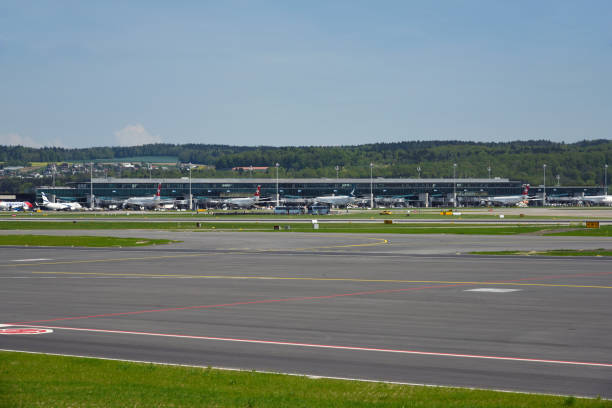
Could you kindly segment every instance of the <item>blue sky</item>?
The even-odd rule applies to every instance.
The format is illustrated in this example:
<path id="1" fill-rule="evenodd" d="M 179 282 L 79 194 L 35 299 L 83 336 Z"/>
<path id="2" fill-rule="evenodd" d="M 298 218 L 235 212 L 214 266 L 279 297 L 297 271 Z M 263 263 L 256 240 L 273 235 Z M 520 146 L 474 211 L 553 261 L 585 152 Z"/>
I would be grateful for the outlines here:
<path id="1" fill-rule="evenodd" d="M 612 137 L 612 1 L 452 1 L 177 1 L 37 1 L 5 0 L 0 3 L 0 144 L 51 145 L 69 147 L 132 145 L 154 142 L 181 143 L 219 143 L 237 145 L 334 145 L 433 139 L 487 141 L 542 139 L 567 142 Z"/>

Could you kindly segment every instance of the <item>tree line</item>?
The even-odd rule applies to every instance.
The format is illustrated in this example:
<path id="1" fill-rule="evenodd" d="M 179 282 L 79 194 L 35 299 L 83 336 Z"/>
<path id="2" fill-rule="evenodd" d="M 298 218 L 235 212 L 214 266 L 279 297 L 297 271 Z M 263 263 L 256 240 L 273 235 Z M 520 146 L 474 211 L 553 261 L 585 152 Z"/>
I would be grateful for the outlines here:
<path id="1" fill-rule="evenodd" d="M 20 146 L 0 146 L 0 160 L 7 165 L 22 165 L 33 162 L 69 162 L 129 158 L 149 156 L 175 156 L 180 162 L 205 164 L 212 167 L 194 172 L 193 177 L 233 177 L 238 176 L 230 168 L 245 166 L 270 166 L 265 176 L 273 177 L 275 163 L 279 163 L 279 176 L 301 178 L 336 177 L 336 165 L 340 177 L 366 178 L 370 176 L 370 162 L 374 177 L 451 178 L 454 170 L 457 177 L 484 178 L 490 176 L 519 180 L 536 185 L 543 182 L 543 165 L 546 164 L 547 184 L 556 184 L 558 175 L 561 185 L 604 185 L 604 165 L 612 161 L 612 140 L 600 139 L 567 144 L 541 140 L 519 141 L 495 143 L 452 141 L 413 141 L 345 146 L 302 146 L 292 147 L 215 145 L 205 144 L 156 144 L 128 147 L 99 147 L 71 149 L 54 147 L 32 148 Z"/>

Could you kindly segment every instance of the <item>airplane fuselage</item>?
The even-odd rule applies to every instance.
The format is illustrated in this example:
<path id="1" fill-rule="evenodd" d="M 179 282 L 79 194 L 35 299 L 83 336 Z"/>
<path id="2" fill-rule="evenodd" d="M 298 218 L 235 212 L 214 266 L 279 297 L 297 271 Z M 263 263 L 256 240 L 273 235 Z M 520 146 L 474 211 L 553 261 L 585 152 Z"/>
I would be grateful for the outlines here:
<path id="1" fill-rule="evenodd" d="M 158 196 L 151 197 L 136 197 L 128 198 L 123 204 L 124 207 L 129 208 L 136 208 L 153 209 L 158 207 L 160 203 L 160 200 Z"/>
<path id="2" fill-rule="evenodd" d="M 607 205 L 612 205 L 612 195 L 610 195 L 604 194 L 606 195 L 589 196 L 585 196 L 581 199 L 585 202 L 588 202 L 592 204 Z"/>
<path id="3" fill-rule="evenodd" d="M 3 201 L 1 202 L 0 203 L 0 210 L 4 211 L 23 210 L 28 210 L 33 208 L 32 204 L 26 201 Z"/>
<path id="4" fill-rule="evenodd" d="M 227 199 L 222 202 L 226 205 L 241 208 L 247 208 L 253 206 L 257 201 L 258 200 L 254 197 L 252 198 L 239 198 Z"/>
<path id="5" fill-rule="evenodd" d="M 50 210 L 67 210 L 65 211 L 77 210 L 82 209 L 82 206 L 78 203 L 54 203 L 48 202 L 43 204 L 43 208 Z"/>
<path id="6" fill-rule="evenodd" d="M 526 202 L 529 198 L 523 194 L 518 196 L 500 196 L 490 197 L 485 200 L 484 201 L 500 205 L 517 205 L 520 203 Z"/>
<path id="7" fill-rule="evenodd" d="M 54 211 L 61 210 L 68 211 L 77 210 L 81 210 L 82 206 L 78 203 L 74 202 L 66 203 L 54 203 L 49 201 L 45 194 L 46 193 L 41 193 L 43 201 L 42 207 L 49 210 L 56 210 Z"/>
<path id="8" fill-rule="evenodd" d="M 323 196 L 317 197 L 313 200 L 318 203 L 328 204 L 334 206 L 345 206 L 355 201 L 355 197 L 351 196 L 342 195 L 338 196 Z"/>

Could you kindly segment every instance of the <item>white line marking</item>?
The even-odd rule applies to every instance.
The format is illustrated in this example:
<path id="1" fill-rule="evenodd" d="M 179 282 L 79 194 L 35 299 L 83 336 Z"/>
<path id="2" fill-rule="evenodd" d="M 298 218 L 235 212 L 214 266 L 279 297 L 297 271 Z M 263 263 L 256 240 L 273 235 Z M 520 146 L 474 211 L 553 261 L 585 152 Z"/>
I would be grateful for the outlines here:
<path id="1" fill-rule="evenodd" d="M 501 293 L 514 292 L 522 290 L 520 289 L 515 289 L 495 288 L 477 288 L 473 289 L 468 289 L 463 291 L 472 292 L 484 292 Z"/>
<path id="2" fill-rule="evenodd" d="M 46 334 L 53 333 L 53 329 L 43 328 L 0 328 L 0 335 L 31 335 Z"/>
<path id="3" fill-rule="evenodd" d="M 27 262 L 44 261 L 49 261 L 53 259 L 41 258 L 36 258 L 34 259 L 20 259 L 12 260 L 12 262 Z"/>
<path id="4" fill-rule="evenodd" d="M 556 360 L 502 356 L 495 356 L 434 352 L 366 347 L 333 345 L 314 344 L 306 343 L 262 340 L 229 338 L 202 336 L 158 333 L 114 330 L 79 328 L 56 326 L 25 325 L 19 324 L 20 327 L 34 327 L 61 330 L 101 333 L 139 335 L 172 338 L 194 339 L 197 340 L 218 341 L 255 344 L 273 345 L 340 350 L 392 353 L 412 355 L 479 359 L 503 361 L 525 362 L 536 363 L 569 365 L 580 366 L 612 368 L 612 363 L 587 362 Z"/>

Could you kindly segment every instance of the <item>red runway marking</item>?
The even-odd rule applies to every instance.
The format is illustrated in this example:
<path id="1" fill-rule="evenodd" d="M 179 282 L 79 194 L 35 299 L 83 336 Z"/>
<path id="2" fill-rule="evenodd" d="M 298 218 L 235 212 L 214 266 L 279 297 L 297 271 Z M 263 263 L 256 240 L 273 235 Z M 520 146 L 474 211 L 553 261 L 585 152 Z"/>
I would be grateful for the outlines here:
<path id="1" fill-rule="evenodd" d="M 216 337 L 146 332 L 115 330 L 81 328 L 54 326 L 37 326 L 50 329 L 103 333 L 138 335 L 190 339 L 216 341 L 236 342 L 243 343 L 287 346 L 341 350 L 393 353 L 428 356 L 464 358 L 496 360 L 507 361 L 540 363 L 612 368 L 612 363 L 585 362 L 531 358 L 502 356 L 432 352 L 413 350 L 392 349 L 354 346 L 330 345 L 281 341 Z"/>
<path id="2" fill-rule="evenodd" d="M 184 310 L 191 310 L 237 306 L 243 305 L 275 303 L 297 301 L 308 300 L 329 299 L 341 297 L 370 295 L 374 294 L 389 293 L 395 293 L 420 290 L 475 285 L 474 283 L 458 283 L 460 284 L 437 285 L 425 286 L 414 288 L 395 289 L 371 291 L 308 297 L 299 297 L 283 299 L 273 299 L 254 301 L 236 302 L 224 304 L 191 306 L 174 308 L 155 309 L 138 311 L 123 312 L 82 316 L 68 317 L 49 319 L 12 323 L 12 325 L 39 323 L 58 321 L 109 317 L 150 313 L 175 311 Z M 563 275 L 523 278 L 514 280 L 494 281 L 483 283 L 494 283 L 498 284 L 509 283 L 514 283 L 523 281 L 546 280 L 562 278 L 585 277 L 611 275 L 612 272 L 603 272 L 599 273 L 591 273 L 568 275 Z"/>
<path id="3" fill-rule="evenodd" d="M 99 318 L 150 313 L 186 310 L 190 310 L 227 307 L 233 306 L 287 302 L 309 300 L 329 299 L 343 297 L 366 295 L 403 292 L 437 288 L 442 288 L 469 285 L 467 284 L 450 284 L 448 285 L 443 285 L 425 286 L 413 288 L 395 289 L 369 291 L 308 297 L 298 297 L 282 299 L 273 299 L 254 301 L 249 301 L 210 305 L 191 306 L 174 308 L 157 309 L 137 311 L 103 314 L 84 316 L 69 317 L 40 320 L 24 322 L 6 323 L 8 325 L 22 325 L 36 323 L 95 318 Z"/>

